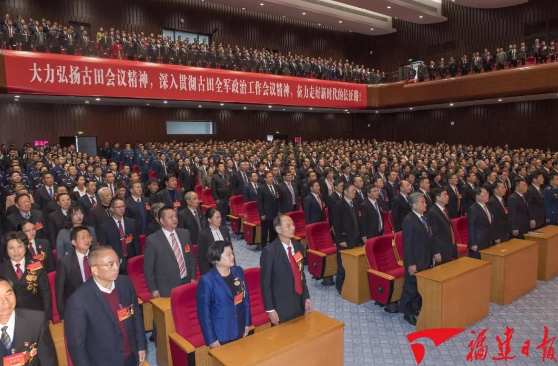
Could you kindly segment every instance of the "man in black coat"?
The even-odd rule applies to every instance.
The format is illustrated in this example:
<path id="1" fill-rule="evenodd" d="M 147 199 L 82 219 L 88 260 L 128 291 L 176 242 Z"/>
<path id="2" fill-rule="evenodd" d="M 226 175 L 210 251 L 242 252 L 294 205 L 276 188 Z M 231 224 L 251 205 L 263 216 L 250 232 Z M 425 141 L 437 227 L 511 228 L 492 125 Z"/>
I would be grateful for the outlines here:
<path id="1" fill-rule="evenodd" d="M 59 231 L 65 228 L 68 222 L 67 216 L 72 202 L 69 194 L 65 193 L 61 193 L 56 196 L 56 200 L 58 205 L 59 206 L 57 210 L 49 214 L 47 221 L 48 223 L 48 230 L 50 242 L 52 247 L 56 247 L 56 239 Z"/>
<path id="2" fill-rule="evenodd" d="M 310 194 L 307 195 L 302 202 L 303 209 L 305 216 L 305 220 L 307 225 L 318 222 L 326 221 L 324 211 L 325 207 L 325 203 L 322 198 L 320 192 L 320 185 L 318 181 L 309 181 Z"/>
<path id="3" fill-rule="evenodd" d="M 96 182 L 92 180 L 85 183 L 86 194 L 79 198 L 77 203 L 86 218 L 91 209 L 99 204 L 99 197 L 96 192 L 97 188 Z"/>
<path id="4" fill-rule="evenodd" d="M 276 237 L 276 232 L 273 227 L 273 220 L 279 212 L 279 204 L 280 198 L 279 187 L 273 184 L 274 175 L 270 172 L 265 173 L 265 183 L 258 188 L 257 203 L 258 209 L 261 220 L 261 245 L 263 249 L 266 246 L 268 242 L 272 242 Z"/>
<path id="5" fill-rule="evenodd" d="M 186 208 L 178 213 L 178 227 L 189 230 L 190 238 L 194 246 L 197 245 L 200 232 L 207 227 L 208 223 L 203 212 L 199 208 L 200 203 L 197 193 L 189 191 L 185 194 Z"/>
<path id="6" fill-rule="evenodd" d="M 469 172 L 466 177 L 466 182 L 461 188 L 460 192 L 462 197 L 461 200 L 461 205 L 464 213 L 467 213 L 470 206 L 475 203 L 475 197 L 474 190 L 476 186 L 475 185 L 477 178 L 476 174 L 472 172 Z"/>
<path id="7" fill-rule="evenodd" d="M 54 182 L 53 175 L 47 171 L 41 174 L 43 185 L 35 189 L 34 196 L 36 204 L 40 205 L 42 211 L 45 212 L 46 205 L 50 202 L 53 201 L 56 194 L 56 185 Z"/>
<path id="8" fill-rule="evenodd" d="M 168 174 L 164 176 L 162 183 L 163 182 L 165 188 L 156 193 L 154 197 L 149 199 L 151 204 L 161 202 L 166 206 L 173 207 L 176 212 L 184 208 L 183 198 L 184 192 L 183 188 L 177 189 L 177 181 L 176 177 L 172 174 Z"/>
<path id="9" fill-rule="evenodd" d="M 136 226 L 136 233 L 139 235 L 145 235 L 145 230 L 151 221 L 152 217 L 150 213 L 151 207 L 150 201 L 142 195 L 143 191 L 141 182 L 134 182 L 130 184 L 129 190 L 131 195 L 125 200 L 126 208 L 125 216 L 135 220 Z"/>
<path id="10" fill-rule="evenodd" d="M 298 189 L 297 184 L 293 182 L 293 178 L 292 173 L 285 170 L 282 174 L 283 179 L 278 185 L 280 192 L 280 202 L 279 213 L 286 213 L 298 210 L 298 194 L 297 196 Z"/>
<path id="11" fill-rule="evenodd" d="M 229 200 L 231 196 L 230 177 L 225 171 L 225 164 L 221 161 L 217 163 L 217 168 L 215 173 L 211 181 L 211 191 L 214 199 L 217 206 L 217 210 L 221 213 L 222 220 L 225 221 L 228 214 L 229 204 Z"/>
<path id="12" fill-rule="evenodd" d="M 449 199 L 449 203 L 445 206 L 451 219 L 457 218 L 461 216 L 461 195 L 459 192 L 458 183 L 458 179 L 457 174 L 453 173 L 448 175 L 448 184 L 446 185 L 446 189 Z"/>
<path id="13" fill-rule="evenodd" d="M 449 200 L 449 197 L 445 189 L 439 188 L 434 188 L 431 193 L 435 202 L 426 213 L 427 221 L 432 230 L 432 240 L 434 257 L 436 264 L 443 264 L 452 260 L 452 258 L 458 258 L 457 245 L 453 228 L 451 224 L 451 220 L 446 208 Z"/>
<path id="14" fill-rule="evenodd" d="M 486 205 L 489 199 L 489 194 L 485 187 L 477 187 L 474 191 L 474 195 L 476 202 L 472 204 L 467 212 L 468 234 L 468 240 L 469 256 L 472 258 L 480 259 L 480 251 L 489 247 L 490 247 L 492 240 L 492 223 L 495 221 Z"/>
<path id="15" fill-rule="evenodd" d="M 529 187 L 527 193 L 525 194 L 525 198 L 529 208 L 529 214 L 532 219 L 535 220 L 535 229 L 545 226 L 547 222 L 546 217 L 544 199 L 542 193 L 542 186 L 544 183 L 544 177 L 541 172 L 537 171 L 533 174 L 532 184 Z"/>
<path id="16" fill-rule="evenodd" d="M 248 180 L 250 179 L 248 169 L 250 165 L 246 162 L 241 162 L 239 165 L 239 170 L 235 172 L 231 178 L 231 182 L 232 188 L 234 192 L 234 195 L 243 195 L 244 193 L 245 187 L 249 185 L 250 181 Z"/>
<path id="17" fill-rule="evenodd" d="M 530 220 L 528 204 L 525 199 L 525 194 L 527 191 L 527 182 L 520 180 L 514 182 L 515 191 L 508 199 L 508 230 L 511 238 L 516 238 L 523 239 L 524 235 L 531 229 L 534 229 L 536 224 L 535 220 Z"/>
<path id="18" fill-rule="evenodd" d="M 337 261 L 338 265 L 336 281 L 336 285 L 337 291 L 341 294 L 342 289 L 345 277 L 345 271 L 342 262 L 340 251 L 353 248 L 361 243 L 362 236 L 359 232 L 359 209 L 354 202 L 356 190 L 353 184 L 348 183 L 344 185 L 344 198 L 338 201 L 335 205 L 331 213 L 333 222 L 333 226 L 337 248 Z"/>
<path id="19" fill-rule="evenodd" d="M 360 232 L 364 243 L 368 239 L 383 235 L 383 230 L 382 209 L 378 202 L 380 188 L 368 184 L 364 191 L 366 193 L 367 197 L 360 206 L 361 217 L 360 218 Z"/>
<path id="20" fill-rule="evenodd" d="M 38 210 L 32 209 L 31 199 L 28 194 L 17 194 L 15 198 L 15 205 L 19 211 L 7 216 L 5 232 L 14 231 L 19 231 L 19 226 L 28 221 L 34 224 L 37 231 L 36 238 L 41 239 L 48 239 L 48 230 L 46 221 L 44 220 L 43 213 Z"/>
<path id="21" fill-rule="evenodd" d="M 432 230 L 424 216 L 426 209 L 426 203 L 423 194 L 416 192 L 409 195 L 409 200 L 412 210 L 405 218 L 402 224 L 403 236 L 403 262 L 405 270 L 403 290 L 401 298 L 399 302 L 399 312 L 404 314 L 404 320 L 415 326 L 422 305 L 422 298 L 418 291 L 417 281 L 415 274 L 429 268 L 433 265 L 434 253 L 432 238 Z"/>
<path id="22" fill-rule="evenodd" d="M 110 208 L 110 203 L 112 199 L 112 196 L 109 188 L 105 187 L 99 189 L 99 201 L 96 206 L 89 210 L 87 217 L 87 221 L 89 225 L 94 228 L 96 232 L 97 238 L 99 238 L 100 230 L 100 225 L 106 221 L 111 217 Z"/>
<path id="23" fill-rule="evenodd" d="M 303 315 L 311 310 L 311 303 L 305 277 L 303 260 L 304 254 L 304 247 L 298 242 L 293 240 L 295 228 L 293 221 L 288 215 L 279 214 L 273 221 L 273 225 L 278 237 L 262 250 L 260 261 L 260 273 L 261 291 L 265 309 L 273 325 L 279 324 Z"/>
<path id="24" fill-rule="evenodd" d="M 508 219 L 507 208 L 504 199 L 506 188 L 502 182 L 498 181 L 492 185 L 491 190 L 493 194 L 489 199 L 489 200 L 486 204 L 493 218 L 491 239 L 496 244 L 502 243 L 508 240 Z"/>
<path id="25" fill-rule="evenodd" d="M 249 184 L 244 187 L 243 197 L 244 201 L 245 202 L 249 202 L 256 201 L 257 199 L 259 189 L 260 191 L 259 178 L 258 173 L 254 172 L 253 172 L 249 174 L 250 180 Z"/>
<path id="26" fill-rule="evenodd" d="M 408 198 L 411 192 L 412 187 L 410 183 L 406 180 L 402 180 L 399 184 L 400 193 L 394 197 L 391 203 L 391 207 L 394 227 L 394 231 L 397 232 L 401 231 L 401 226 L 404 219 L 411 210 Z"/>

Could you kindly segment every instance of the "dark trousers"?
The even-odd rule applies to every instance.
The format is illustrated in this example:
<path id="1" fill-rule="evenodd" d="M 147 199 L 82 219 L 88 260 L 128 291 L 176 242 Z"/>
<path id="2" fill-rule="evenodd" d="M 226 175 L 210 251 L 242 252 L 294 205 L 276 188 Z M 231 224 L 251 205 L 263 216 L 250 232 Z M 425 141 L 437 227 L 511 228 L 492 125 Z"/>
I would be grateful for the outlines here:
<path id="1" fill-rule="evenodd" d="M 224 199 L 220 199 L 219 203 L 217 205 L 217 210 L 221 213 L 222 223 L 223 224 L 225 224 L 227 218 L 229 206 L 229 201 L 230 200 L 222 198 Z"/>
<path id="2" fill-rule="evenodd" d="M 124 362 L 123 366 L 137 366 L 138 364 L 138 360 L 137 362 L 136 357 L 133 353 L 132 355 L 128 357 L 128 358 L 124 360 Z"/>
<path id="3" fill-rule="evenodd" d="M 470 249 L 469 250 L 469 257 L 476 259 L 481 259 L 480 253 L 478 251 L 474 251 Z"/>
<path id="4" fill-rule="evenodd" d="M 261 221 L 261 244 L 262 248 L 266 246 L 268 242 L 272 242 L 277 236 L 277 234 L 273 227 L 273 219 L 268 219 L 266 216 L 266 220 Z"/>
<path id="5" fill-rule="evenodd" d="M 336 279 L 335 285 L 338 290 L 341 291 L 344 283 L 345 277 L 345 271 L 342 262 L 341 251 L 340 247 L 338 247 L 337 254 L 337 266 L 338 264 Z"/>
<path id="6" fill-rule="evenodd" d="M 405 272 L 403 289 L 401 298 L 399 302 L 399 312 L 408 315 L 412 314 L 416 315 L 420 312 L 422 305 L 422 298 L 418 291 L 418 288 L 416 276 L 409 275 L 407 266 L 405 268 Z"/>

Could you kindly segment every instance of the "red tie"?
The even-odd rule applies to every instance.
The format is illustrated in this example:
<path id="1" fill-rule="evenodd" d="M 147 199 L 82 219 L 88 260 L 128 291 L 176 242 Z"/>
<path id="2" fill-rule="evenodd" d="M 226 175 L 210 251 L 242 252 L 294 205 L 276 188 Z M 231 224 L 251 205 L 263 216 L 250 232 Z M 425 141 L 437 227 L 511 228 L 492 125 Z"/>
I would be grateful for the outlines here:
<path id="1" fill-rule="evenodd" d="M 300 272 L 292 254 L 292 249 L 293 248 L 289 247 L 288 252 L 289 260 L 294 279 L 295 291 L 300 295 L 302 295 L 302 280 Z"/>
<path id="2" fill-rule="evenodd" d="M 85 278 L 86 282 L 91 276 L 91 270 L 90 266 L 88 262 L 88 257 L 86 256 L 84 256 L 83 261 L 83 265 Z"/>
<path id="3" fill-rule="evenodd" d="M 16 267 L 16 274 L 18 278 L 19 281 L 22 277 L 23 273 L 20 267 L 21 265 L 22 264 L 17 264 L 15 265 Z"/>
<path id="4" fill-rule="evenodd" d="M 120 233 L 120 237 L 122 250 L 122 256 L 126 258 L 128 253 L 127 252 L 127 247 L 126 240 L 124 232 L 122 225 L 121 220 L 118 220 L 118 224 Z"/>
<path id="5" fill-rule="evenodd" d="M 31 255 L 32 257 L 36 255 L 36 253 L 33 247 L 33 246 L 32 242 L 28 247 Z"/>

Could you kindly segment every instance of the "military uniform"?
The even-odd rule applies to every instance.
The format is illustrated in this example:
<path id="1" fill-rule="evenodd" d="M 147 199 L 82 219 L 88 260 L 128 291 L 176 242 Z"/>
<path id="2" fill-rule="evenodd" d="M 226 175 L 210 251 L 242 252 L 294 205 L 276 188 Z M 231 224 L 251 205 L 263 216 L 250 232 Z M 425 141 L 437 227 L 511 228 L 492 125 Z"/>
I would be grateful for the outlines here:
<path id="1" fill-rule="evenodd" d="M 549 224 L 556 225 L 558 224 L 558 188 L 554 188 L 552 185 L 548 185 L 543 191 L 544 202 L 545 208 L 545 212 L 547 220 L 550 220 Z"/>

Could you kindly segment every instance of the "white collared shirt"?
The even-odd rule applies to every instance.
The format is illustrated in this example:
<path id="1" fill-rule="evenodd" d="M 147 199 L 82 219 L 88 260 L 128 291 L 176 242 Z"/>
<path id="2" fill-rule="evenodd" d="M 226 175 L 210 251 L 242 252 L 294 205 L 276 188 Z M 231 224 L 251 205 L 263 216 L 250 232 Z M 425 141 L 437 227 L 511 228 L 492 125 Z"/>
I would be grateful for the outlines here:
<path id="1" fill-rule="evenodd" d="M 38 254 L 38 250 L 37 248 L 36 241 L 34 238 L 30 244 L 33 249 L 34 250 L 36 254 Z"/>
<path id="2" fill-rule="evenodd" d="M 102 286 L 93 278 L 100 291 L 109 294 L 111 294 L 114 289 L 115 289 L 115 285 L 114 281 L 112 282 L 108 289 Z"/>
<path id="3" fill-rule="evenodd" d="M 20 264 L 20 268 L 22 272 L 25 272 L 25 267 L 26 263 L 25 256 L 20 262 L 16 262 L 10 259 L 13 268 L 16 273 L 17 271 L 17 269 L 16 264 Z"/>
<path id="4" fill-rule="evenodd" d="M 123 217 L 119 220 L 117 219 L 114 216 L 112 217 L 115 222 L 115 223 L 118 228 L 118 225 L 119 221 L 120 221 L 124 232 L 125 233 L 124 217 Z"/>
<path id="5" fill-rule="evenodd" d="M 437 205 L 439 209 L 440 209 L 443 213 L 445 209 L 446 208 L 442 206 L 437 203 L 436 202 L 436 207 Z"/>
<path id="6" fill-rule="evenodd" d="M 84 258 L 84 257 L 89 255 L 89 250 L 85 255 L 75 250 L 78 260 L 78 262 L 83 281 L 84 283 L 86 280 L 86 279 L 83 262 Z"/>
<path id="7" fill-rule="evenodd" d="M 6 331 L 12 343 L 13 344 L 15 329 L 15 310 L 16 309 L 12 310 L 11 316 L 6 324 L 1 324 L 0 322 L 0 329 L 4 327 L 4 326 L 8 326 L 7 327 Z"/>
<path id="8" fill-rule="evenodd" d="M 221 233 L 219 228 L 217 229 L 213 229 L 211 226 L 210 228 L 211 232 L 215 241 L 223 241 L 224 239 L 223 235 Z"/>

